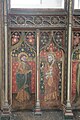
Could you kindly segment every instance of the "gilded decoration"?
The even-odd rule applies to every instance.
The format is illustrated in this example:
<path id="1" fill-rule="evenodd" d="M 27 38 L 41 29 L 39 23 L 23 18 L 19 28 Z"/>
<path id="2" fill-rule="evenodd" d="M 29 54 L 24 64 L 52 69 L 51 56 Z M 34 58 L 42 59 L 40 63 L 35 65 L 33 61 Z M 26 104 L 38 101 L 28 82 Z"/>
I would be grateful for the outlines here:
<path id="1" fill-rule="evenodd" d="M 12 103 L 13 109 L 18 109 L 16 108 L 23 109 L 31 109 L 32 106 L 33 108 L 35 104 L 36 88 L 36 56 L 37 50 L 36 52 L 37 44 L 36 35 L 37 35 L 36 31 L 29 30 L 25 30 L 17 31 L 13 30 L 12 32 L 11 30 L 11 44 L 13 40 L 12 38 L 16 39 L 15 38 L 15 36 L 20 36 L 20 41 L 18 41 L 18 43 L 11 45 L 11 61 L 12 67 L 11 71 L 12 87 Z M 45 109 L 48 108 L 50 109 L 58 107 L 58 109 L 61 105 L 61 100 L 63 103 L 63 92 L 64 70 L 63 71 L 64 65 L 64 35 L 64 31 L 60 30 L 40 30 L 39 38 L 40 50 L 40 92 L 40 99 L 42 108 L 44 107 Z M 15 34 L 16 32 L 17 34 L 17 35 Z"/>
<path id="2" fill-rule="evenodd" d="M 36 71 L 36 62 L 35 64 L 36 58 L 35 60 L 36 54 L 34 46 L 35 40 L 34 31 L 29 32 L 28 31 L 26 36 L 26 32 L 23 32 L 23 34 L 21 30 L 21 35 L 24 34 L 23 36 L 25 37 L 20 37 L 25 39 L 19 40 L 20 44 L 16 43 L 18 44 L 18 47 L 15 43 L 13 47 L 12 45 L 11 58 L 12 68 L 11 72 L 12 71 L 11 75 L 12 79 L 12 107 L 15 109 L 19 108 L 20 109 L 26 109 L 26 108 L 28 109 L 34 106 L 35 92 L 35 87 Z M 10 33 L 14 33 L 16 32 L 12 32 Z M 11 41 L 13 40 L 12 38 Z"/>
<path id="3" fill-rule="evenodd" d="M 26 43 L 32 47 L 34 49 L 36 49 L 36 33 L 34 32 L 25 32 L 26 37 L 25 38 L 25 43 Z"/>
<path id="4" fill-rule="evenodd" d="M 11 36 L 11 44 L 12 46 L 16 44 L 20 41 L 20 34 L 22 33 L 16 32 L 13 33 L 12 31 Z"/>
<path id="5" fill-rule="evenodd" d="M 41 96 L 40 94 L 41 98 L 41 106 L 47 108 L 60 107 L 61 103 L 61 101 L 63 98 L 61 97 L 62 93 L 62 89 L 63 85 L 62 86 L 63 81 L 62 76 L 63 73 L 62 72 L 64 60 L 64 53 L 62 49 L 61 50 L 61 45 L 63 49 L 64 48 L 64 44 L 62 43 L 64 43 L 62 37 L 63 39 L 63 34 L 60 34 L 64 32 L 59 31 L 53 31 L 53 35 L 51 31 L 47 32 L 42 31 L 40 34 L 41 35 L 40 40 L 40 90 Z M 49 39 L 48 43 L 47 40 L 47 39 Z M 62 44 L 58 44 L 58 42 L 60 43 Z M 49 36 L 54 35 L 51 37 Z M 46 37 L 46 42 L 45 40 Z"/>
<path id="6" fill-rule="evenodd" d="M 47 108 L 46 104 L 47 105 L 51 108 L 54 106 L 55 107 L 59 107 L 61 99 L 62 85 L 62 60 L 64 54 L 63 54 L 62 50 L 61 50 L 57 48 L 56 47 L 56 51 L 54 51 L 54 43 L 51 42 L 49 46 L 47 46 L 47 48 L 42 50 L 40 53 L 40 74 L 41 72 L 40 77 L 41 75 L 40 82 L 40 88 L 41 98 L 43 99 L 40 99 L 44 102 L 42 102 L 42 106 L 45 106 Z"/>

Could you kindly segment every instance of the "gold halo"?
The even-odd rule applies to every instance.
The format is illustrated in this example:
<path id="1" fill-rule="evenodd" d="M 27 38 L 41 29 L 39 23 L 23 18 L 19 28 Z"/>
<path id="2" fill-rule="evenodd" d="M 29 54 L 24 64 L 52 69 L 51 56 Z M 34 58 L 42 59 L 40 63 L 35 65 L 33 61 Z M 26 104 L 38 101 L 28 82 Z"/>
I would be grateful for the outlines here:
<path id="1" fill-rule="evenodd" d="M 26 56 L 26 59 L 28 59 L 28 55 L 24 52 L 20 52 L 22 53 L 19 53 L 18 58 L 20 62 L 21 60 L 21 56 L 24 55 Z"/>

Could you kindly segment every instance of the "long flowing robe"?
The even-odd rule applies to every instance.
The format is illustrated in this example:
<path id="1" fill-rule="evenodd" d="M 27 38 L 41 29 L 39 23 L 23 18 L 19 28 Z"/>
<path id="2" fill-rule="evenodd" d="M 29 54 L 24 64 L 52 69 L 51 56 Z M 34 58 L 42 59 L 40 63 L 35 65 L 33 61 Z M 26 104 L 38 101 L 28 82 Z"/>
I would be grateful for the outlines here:
<path id="1" fill-rule="evenodd" d="M 30 99 L 30 90 L 31 76 L 31 70 L 29 66 L 26 62 L 21 62 L 19 65 L 16 75 L 16 80 L 18 91 L 16 98 L 16 99 L 18 102 L 22 102 L 26 101 Z"/>
<path id="2" fill-rule="evenodd" d="M 59 92 L 58 88 L 59 84 L 59 76 L 60 78 L 59 74 L 59 70 L 58 65 L 54 62 L 55 63 L 51 65 L 50 66 L 48 62 L 45 68 L 45 75 L 46 73 L 44 80 L 45 89 L 44 96 L 44 100 L 47 101 L 53 101 L 54 99 L 55 103 L 59 98 Z"/>

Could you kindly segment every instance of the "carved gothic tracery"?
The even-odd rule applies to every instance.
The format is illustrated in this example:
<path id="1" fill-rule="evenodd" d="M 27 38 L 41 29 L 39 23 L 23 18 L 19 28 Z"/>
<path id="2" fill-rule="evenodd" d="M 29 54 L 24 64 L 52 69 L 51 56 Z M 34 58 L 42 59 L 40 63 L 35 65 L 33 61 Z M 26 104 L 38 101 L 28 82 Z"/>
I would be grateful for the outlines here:
<path id="1" fill-rule="evenodd" d="M 42 17 L 37 16 L 35 17 L 34 18 L 34 23 L 37 24 L 37 25 L 42 24 Z"/>
<path id="2" fill-rule="evenodd" d="M 9 16 L 9 27 L 33 27 L 37 26 L 42 27 L 54 27 L 52 26 L 57 27 L 65 27 L 66 23 L 66 16 L 22 16 L 12 15 L 14 16 Z"/>
<path id="3" fill-rule="evenodd" d="M 80 27 L 80 16 L 73 16 L 73 26 L 76 27 Z"/>
<path id="4" fill-rule="evenodd" d="M 80 59 L 80 32 L 73 32 L 73 45 L 72 43 L 73 50 L 72 55 L 73 53 L 73 59 Z"/>
<path id="5" fill-rule="evenodd" d="M 17 23 L 20 24 L 25 24 L 25 19 L 22 15 L 21 17 L 17 17 Z"/>

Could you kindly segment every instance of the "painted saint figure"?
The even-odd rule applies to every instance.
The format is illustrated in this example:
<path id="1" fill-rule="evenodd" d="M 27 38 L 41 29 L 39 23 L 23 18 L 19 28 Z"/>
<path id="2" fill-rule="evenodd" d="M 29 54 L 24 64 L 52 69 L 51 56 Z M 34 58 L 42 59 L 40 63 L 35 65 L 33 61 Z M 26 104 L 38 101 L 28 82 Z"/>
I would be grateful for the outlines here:
<path id="1" fill-rule="evenodd" d="M 80 110 L 80 61 L 77 65 L 76 74 L 76 84 L 75 89 L 76 87 L 75 95 L 73 101 L 73 105 L 75 108 L 79 108 Z"/>
<path id="2" fill-rule="evenodd" d="M 77 78 L 76 91 L 77 97 L 79 97 L 80 95 L 80 62 L 77 67 Z"/>
<path id="3" fill-rule="evenodd" d="M 46 102 L 49 101 L 53 101 L 54 99 L 55 103 L 58 99 L 59 101 L 59 93 L 58 89 L 59 79 L 60 75 L 59 77 L 59 71 L 57 63 L 55 62 L 55 58 L 53 54 L 49 54 L 47 57 L 47 64 L 45 66 L 45 76 L 44 80 L 45 90 L 44 95 L 44 99 Z"/>
<path id="4" fill-rule="evenodd" d="M 16 80 L 18 91 L 16 98 L 17 101 L 21 103 L 22 102 L 29 100 L 30 100 L 30 90 L 31 76 L 31 69 L 28 63 L 27 62 L 27 57 L 28 57 L 26 53 L 20 53 L 19 56 L 18 55 L 20 62 L 19 60 L 19 64 L 16 75 Z"/>

